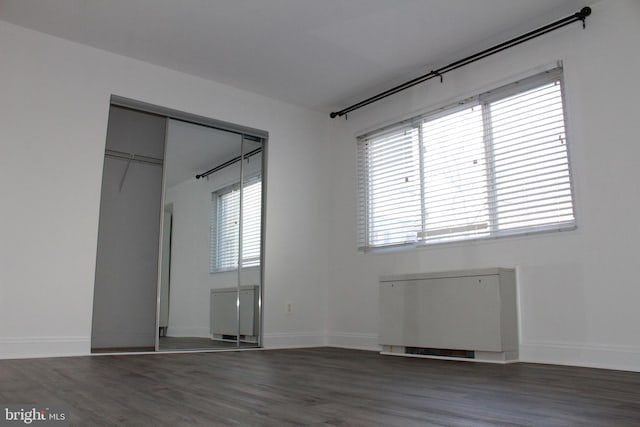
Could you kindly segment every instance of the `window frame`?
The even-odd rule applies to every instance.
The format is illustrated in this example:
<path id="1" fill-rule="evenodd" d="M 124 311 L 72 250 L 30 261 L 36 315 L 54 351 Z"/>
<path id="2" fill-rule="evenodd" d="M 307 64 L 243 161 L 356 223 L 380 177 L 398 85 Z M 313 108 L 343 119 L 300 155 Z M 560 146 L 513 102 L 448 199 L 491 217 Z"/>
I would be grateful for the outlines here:
<path id="1" fill-rule="evenodd" d="M 358 249 L 362 252 L 373 252 L 405 248 L 431 247 L 446 244 L 467 244 L 479 241 L 512 236 L 524 236 L 548 232 L 570 231 L 577 228 L 577 221 L 573 171 L 571 157 L 569 127 L 567 123 L 567 115 L 563 67 L 559 66 L 476 95 L 461 99 L 430 111 L 366 133 L 357 137 L 358 178 L 358 216 L 357 220 L 358 230 Z M 496 159 L 492 152 L 494 144 L 492 127 L 486 128 L 487 121 L 492 119 L 486 116 L 489 105 L 546 85 L 552 83 L 559 84 L 560 102 L 562 109 L 562 133 L 565 138 L 563 143 L 566 156 L 566 166 L 572 221 L 526 226 L 509 230 L 494 229 L 496 194 L 488 195 L 489 221 L 487 235 L 453 237 L 445 234 L 442 239 L 427 240 L 426 235 L 428 231 L 425 226 L 425 193 L 422 187 L 420 195 L 422 226 L 414 241 L 386 244 L 374 244 L 370 228 L 371 212 L 369 173 L 365 145 L 383 135 L 417 128 L 420 133 L 418 144 L 420 148 L 421 187 L 425 186 L 423 168 L 424 169 L 422 124 L 477 106 L 482 108 L 482 127 L 485 134 L 483 143 L 487 151 L 483 160 L 488 163 L 487 174 L 494 174 Z M 496 177 L 487 176 L 486 188 L 489 193 L 495 193 L 496 189 L 487 183 Z"/>

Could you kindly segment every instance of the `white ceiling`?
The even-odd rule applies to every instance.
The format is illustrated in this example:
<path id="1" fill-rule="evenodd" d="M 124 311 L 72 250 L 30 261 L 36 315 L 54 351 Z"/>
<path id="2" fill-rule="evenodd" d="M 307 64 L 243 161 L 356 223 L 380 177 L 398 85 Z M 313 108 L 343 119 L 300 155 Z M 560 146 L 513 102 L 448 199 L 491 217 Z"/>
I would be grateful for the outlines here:
<path id="1" fill-rule="evenodd" d="M 310 108 L 325 111 L 339 109 L 410 77 L 423 74 L 481 48 L 489 46 L 575 12 L 592 0 L 180 0 L 0 0 L 0 19 L 43 32 Z"/>

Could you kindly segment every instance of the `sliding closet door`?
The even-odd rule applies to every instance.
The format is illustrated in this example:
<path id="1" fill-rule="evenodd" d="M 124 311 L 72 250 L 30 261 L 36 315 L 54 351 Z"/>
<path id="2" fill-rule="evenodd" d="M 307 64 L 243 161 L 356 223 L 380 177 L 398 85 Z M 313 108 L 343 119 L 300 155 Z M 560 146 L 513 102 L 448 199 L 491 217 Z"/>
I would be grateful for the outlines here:
<path id="1" fill-rule="evenodd" d="M 113 106 L 110 111 L 104 165 L 101 199 L 93 312 L 92 351 L 154 350 L 157 331 L 156 323 L 158 260 L 165 132 L 166 118 Z"/>
<path id="2" fill-rule="evenodd" d="M 161 272 L 159 323 L 162 332 L 158 341 L 158 349 L 162 351 L 253 347 L 260 346 L 261 262 L 262 234 L 262 200 L 263 138 L 245 135 L 240 132 L 169 118 L 166 141 L 164 212 L 165 234 L 162 252 L 170 246 L 170 253 L 163 257 Z M 166 225 L 170 219 L 171 228 Z"/>

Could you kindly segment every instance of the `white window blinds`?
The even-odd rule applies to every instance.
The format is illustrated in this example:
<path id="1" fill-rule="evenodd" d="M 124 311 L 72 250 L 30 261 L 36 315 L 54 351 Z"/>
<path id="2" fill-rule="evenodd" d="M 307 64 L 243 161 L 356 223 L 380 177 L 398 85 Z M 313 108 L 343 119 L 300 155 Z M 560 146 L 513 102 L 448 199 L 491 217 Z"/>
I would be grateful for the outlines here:
<path id="1" fill-rule="evenodd" d="M 260 265 L 261 242 L 261 215 L 262 211 L 261 202 L 262 195 L 261 182 L 258 178 L 248 179 L 245 184 L 245 188 L 243 198 L 243 220 L 242 239 L 243 243 L 242 252 L 242 267 L 250 267 Z"/>
<path id="2" fill-rule="evenodd" d="M 367 181 L 368 191 L 361 194 L 360 207 L 360 216 L 365 218 L 361 232 L 365 234 L 372 245 L 391 244 L 400 244 L 415 241 L 415 231 L 421 227 L 421 195 L 418 134 L 417 129 L 411 127 L 396 129 L 378 136 L 375 144 L 367 144 L 361 147 L 360 164 L 361 181 Z"/>
<path id="3" fill-rule="evenodd" d="M 237 269 L 239 257 L 240 209 L 240 193 L 238 184 L 212 194 L 210 254 L 210 273 Z M 242 201 L 243 205 L 242 222 L 242 267 L 258 266 L 260 262 L 261 222 L 261 182 L 259 177 L 253 177 L 245 180 Z"/>
<path id="4" fill-rule="evenodd" d="M 238 261 L 239 237 L 239 214 L 240 210 L 239 195 L 239 187 L 234 187 L 225 192 L 213 195 L 214 205 L 212 212 L 216 215 L 212 215 L 211 238 L 211 258 L 210 263 L 212 272 L 228 269 L 233 269 L 237 267 Z"/>
<path id="5" fill-rule="evenodd" d="M 359 138 L 358 148 L 359 188 L 359 246 L 361 250 L 400 245 L 416 245 L 551 230 L 563 230 L 575 227 L 562 95 L 562 70 L 559 68 L 542 74 L 463 101 L 432 114 L 420 116 Z"/>

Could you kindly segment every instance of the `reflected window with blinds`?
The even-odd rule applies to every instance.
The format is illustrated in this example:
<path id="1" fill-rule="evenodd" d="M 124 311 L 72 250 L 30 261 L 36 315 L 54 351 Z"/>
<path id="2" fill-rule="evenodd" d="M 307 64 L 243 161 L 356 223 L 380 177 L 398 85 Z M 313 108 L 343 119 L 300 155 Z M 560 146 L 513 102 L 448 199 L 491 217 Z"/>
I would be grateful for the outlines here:
<path id="1" fill-rule="evenodd" d="M 413 246 L 548 231 L 575 229 L 575 222 L 562 93 L 562 68 L 557 68 L 538 75 L 456 103 L 430 114 L 422 115 L 362 136 L 358 138 L 359 224 L 359 249 L 365 251 L 377 248 L 399 246 Z"/>
<path id="2" fill-rule="evenodd" d="M 239 254 L 240 214 L 240 188 L 237 184 L 212 193 L 210 253 L 210 273 L 234 270 L 238 268 Z M 260 266 L 261 208 L 261 181 L 259 177 L 250 177 L 244 181 L 244 189 L 242 199 L 243 208 L 242 221 L 242 268 Z"/>

